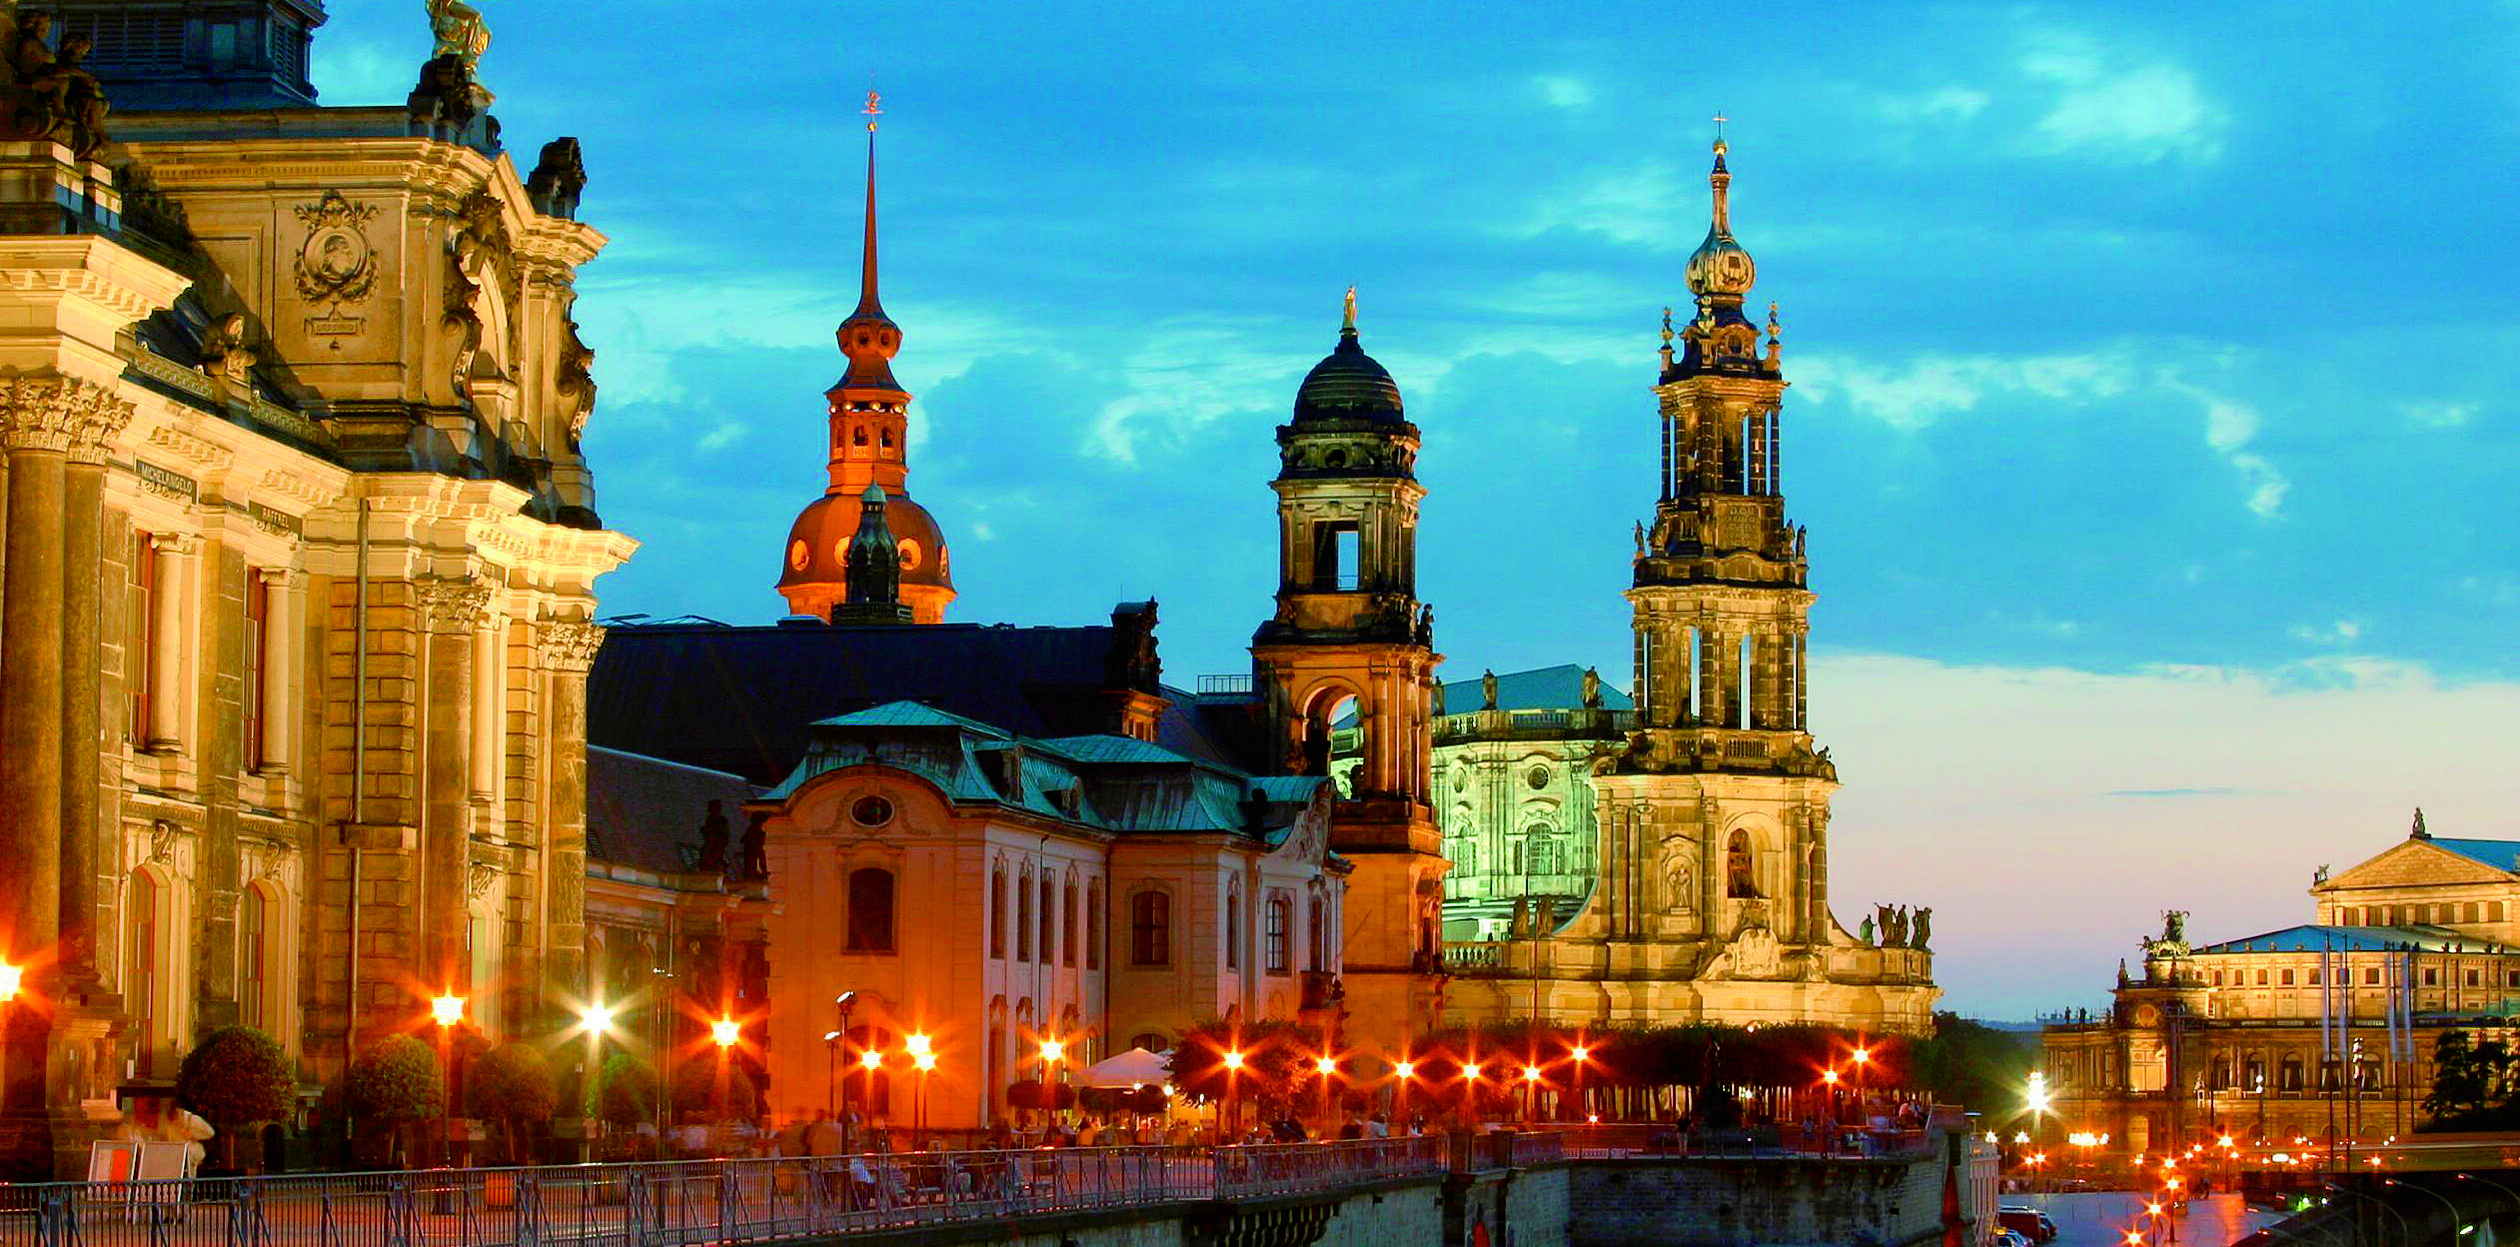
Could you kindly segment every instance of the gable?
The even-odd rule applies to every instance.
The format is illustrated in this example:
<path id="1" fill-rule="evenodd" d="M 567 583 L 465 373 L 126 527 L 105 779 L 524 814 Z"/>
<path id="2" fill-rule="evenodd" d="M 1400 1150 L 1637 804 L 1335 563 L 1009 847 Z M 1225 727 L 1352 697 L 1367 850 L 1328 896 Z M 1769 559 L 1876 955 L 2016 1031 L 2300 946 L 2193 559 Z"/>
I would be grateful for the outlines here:
<path id="1" fill-rule="evenodd" d="M 2478 884 L 2509 884 L 2517 881 L 2511 873 L 2493 868 L 2467 856 L 2448 850 L 2431 841 L 2410 839 L 2334 877 L 2312 892 L 2322 896 L 2348 890 Z"/>

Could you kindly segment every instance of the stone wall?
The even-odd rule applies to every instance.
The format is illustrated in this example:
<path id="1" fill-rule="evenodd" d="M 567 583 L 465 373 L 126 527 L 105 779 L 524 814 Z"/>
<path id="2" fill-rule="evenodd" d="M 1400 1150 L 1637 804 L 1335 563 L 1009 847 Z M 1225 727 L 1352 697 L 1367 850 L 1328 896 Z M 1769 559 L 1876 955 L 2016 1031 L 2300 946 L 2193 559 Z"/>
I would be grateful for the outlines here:
<path id="1" fill-rule="evenodd" d="M 1939 1156 L 1897 1161 L 1875 1160 L 1644 1158 L 1587 1161 L 1571 1166 L 1567 1203 L 1570 1247 L 1706 1247 L 1758 1244 L 1773 1247 L 1930 1242 L 1940 1234 L 1942 1162 Z"/>

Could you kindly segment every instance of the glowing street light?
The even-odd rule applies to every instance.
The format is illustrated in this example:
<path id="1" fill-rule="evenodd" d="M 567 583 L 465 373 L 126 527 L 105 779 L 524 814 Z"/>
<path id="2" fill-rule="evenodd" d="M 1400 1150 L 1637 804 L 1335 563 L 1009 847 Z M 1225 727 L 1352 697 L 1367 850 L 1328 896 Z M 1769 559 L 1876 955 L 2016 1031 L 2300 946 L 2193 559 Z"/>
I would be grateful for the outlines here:
<path id="1" fill-rule="evenodd" d="M 1317 1072 L 1325 1076 L 1334 1074 L 1337 1070 L 1337 1060 L 1327 1054 L 1316 1059 L 1315 1064 Z"/>
<path id="2" fill-rule="evenodd" d="M 21 989 L 25 968 L 16 964 L 0 963 L 0 1003 L 13 1002 Z"/>
<path id="3" fill-rule="evenodd" d="M 449 994 L 434 998 L 431 1003 L 433 1021 L 440 1027 L 452 1027 L 462 1021 L 466 1001 L 464 997 Z"/>
<path id="4" fill-rule="evenodd" d="M 1046 1039 L 1041 1042 L 1039 1050 L 1042 1061 L 1046 1064 L 1056 1064 L 1062 1057 L 1064 1050 L 1063 1042 L 1055 1039 Z"/>
<path id="5" fill-rule="evenodd" d="M 601 1004 L 593 1004 L 583 1010 L 581 1014 L 582 1027 L 589 1032 L 600 1035 L 608 1032 L 614 1017 L 613 1011 L 608 1007 Z"/>
<path id="6" fill-rule="evenodd" d="M 1229 1070 L 1239 1071 L 1244 1065 L 1244 1055 L 1237 1050 L 1228 1050 L 1222 1057 L 1223 1065 Z"/>
<path id="7" fill-rule="evenodd" d="M 451 1087 L 454 1073 L 451 1046 L 451 1029 L 463 1020 L 466 998 L 450 993 L 431 999 L 431 1016 L 438 1028 L 440 1062 L 443 1076 Z M 441 1106 L 444 1163 L 451 1166 L 453 1161 L 452 1095 Z"/>
<path id="8" fill-rule="evenodd" d="M 871 1072 L 881 1068 L 884 1060 L 881 1052 L 871 1048 L 861 1053 L 858 1064 L 864 1069 Z"/>
<path id="9" fill-rule="evenodd" d="M 740 1041 L 740 1024 L 733 1020 L 722 1018 L 711 1023 L 711 1041 L 722 1049 L 730 1047 Z"/>

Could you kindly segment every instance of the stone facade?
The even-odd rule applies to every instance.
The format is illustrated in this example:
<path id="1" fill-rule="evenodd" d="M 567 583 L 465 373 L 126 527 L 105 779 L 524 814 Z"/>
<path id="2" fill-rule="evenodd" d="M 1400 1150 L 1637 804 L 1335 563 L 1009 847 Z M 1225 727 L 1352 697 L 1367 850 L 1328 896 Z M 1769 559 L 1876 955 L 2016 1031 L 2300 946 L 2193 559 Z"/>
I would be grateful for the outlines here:
<path id="1" fill-rule="evenodd" d="M 593 398 L 569 312 L 574 274 L 604 239 L 533 193 L 482 127 L 418 125 L 403 108 L 114 114 L 114 139 L 88 160 L 48 140 L 1 142 L 0 393 L 8 443 L 5 601 L 0 603 L 0 883 L 14 917 L 1 953 L 28 973 L 8 1030 L 8 1083 L 0 1103 L 18 1173 L 76 1168 L 118 1081 L 167 1078 L 204 1030 L 240 1021 L 268 1031 L 320 1082 L 377 1037 L 418 1028 L 430 995 L 453 990 L 494 1039 L 541 1024 L 548 984 L 581 977 L 583 680 L 594 646 L 592 582 L 634 549 L 596 521 L 577 437 Z"/>
<path id="2" fill-rule="evenodd" d="M 1759 330 L 1741 312 L 1755 269 L 1728 229 L 1729 173 L 1720 139 L 1713 174 L 1714 224 L 1687 268 L 1698 314 L 1678 333 L 1666 322 L 1660 381 L 1660 494 L 1651 524 L 1638 524 L 1630 601 L 1634 619 L 1633 720 L 1555 724 L 1560 762 L 1589 766 L 1593 800 L 1564 806 L 1597 839 L 1580 903 L 1552 880 L 1533 880 L 1501 932 L 1490 917 L 1475 920 L 1486 940 L 1447 947 L 1447 1018 L 1472 1024 L 1534 1016 L 1565 1024 L 1809 1022 L 1916 1034 L 1930 1031 L 1935 997 L 1926 921 L 1908 935 L 1904 915 L 1878 940 L 1846 931 L 1829 910 L 1828 826 L 1837 770 L 1809 732 L 1806 644 L 1810 603 L 1804 531 L 1787 520 L 1782 485 L 1781 343 L 1772 311 L 1763 355 Z M 1475 787 L 1481 763 L 1519 749 L 1510 715 L 1449 759 L 1466 822 L 1499 796 Z M 1622 726 L 1624 746 L 1604 747 Z"/>
<path id="3" fill-rule="evenodd" d="M 2445 1030 L 2465 1029 L 2476 1038 L 2520 1039 L 2520 939 L 2520 841 L 2435 838 L 2423 830 L 2419 812 L 2414 836 L 2341 873 L 2314 875 L 2311 923 L 2212 944 L 2190 944 L 2185 913 L 2167 914 L 2161 934 L 2144 940 L 2140 972 L 2122 971 L 2109 1009 L 2054 1018 L 2044 1030 L 2045 1068 L 2061 1133 L 2108 1136 L 2095 1160 L 2231 1138 L 2280 1146 L 2293 1140 L 2375 1142 L 2408 1133 L 2432 1084 L 2434 1043 Z"/>

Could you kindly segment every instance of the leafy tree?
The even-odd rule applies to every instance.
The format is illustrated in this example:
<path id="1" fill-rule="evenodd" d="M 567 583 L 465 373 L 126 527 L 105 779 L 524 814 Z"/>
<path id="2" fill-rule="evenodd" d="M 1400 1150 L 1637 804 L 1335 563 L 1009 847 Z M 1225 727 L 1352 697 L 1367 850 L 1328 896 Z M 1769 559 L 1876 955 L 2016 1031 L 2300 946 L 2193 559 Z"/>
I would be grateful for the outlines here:
<path id="1" fill-rule="evenodd" d="M 2420 1127 L 2426 1131 L 2503 1129 L 2520 1116 L 2520 1109 L 2499 1097 L 2510 1082 L 2512 1058 L 2507 1046 L 2495 1039 L 2477 1045 L 2466 1030 L 2456 1029 L 2443 1032 L 2435 1041 L 2435 1082 L 2420 1106 L 2429 1119 Z"/>
<path id="2" fill-rule="evenodd" d="M 612 1125 L 631 1126 L 654 1120 L 658 1102 L 658 1079 L 652 1066 L 631 1053 L 615 1053 L 606 1057 L 596 1078 L 588 1084 L 585 1111 Z"/>
<path id="3" fill-rule="evenodd" d="M 1223 1101 L 1230 1091 L 1241 1102 L 1257 1105 L 1261 1114 L 1281 1114 L 1303 1094 L 1316 1090 L 1314 1064 L 1324 1049 L 1319 1030 L 1290 1021 L 1274 1019 L 1231 1024 L 1215 1019 L 1191 1029 L 1175 1044 L 1168 1067 L 1172 1083 L 1186 1094 Z M 1229 1070 L 1224 1056 L 1229 1052 L 1241 1053 L 1240 1067 Z"/>
<path id="4" fill-rule="evenodd" d="M 179 1102 L 204 1117 L 218 1132 L 224 1164 L 234 1165 L 234 1138 L 252 1125 L 290 1119 L 298 1085 L 291 1061 L 276 1042 L 258 1030 L 240 1025 L 213 1031 L 186 1055 L 179 1070 L 176 1089 Z"/>
<path id="5" fill-rule="evenodd" d="M 673 1106 L 678 1112 L 705 1114 L 714 1117 L 718 1109 L 718 1063 L 713 1059 L 687 1060 L 677 1069 L 673 1079 Z M 756 1101 L 755 1088 L 751 1077 L 740 1064 L 730 1061 L 726 1065 L 725 1115 L 729 1120 L 750 1119 Z"/>
<path id="6" fill-rule="evenodd" d="M 509 1164 L 521 1161 L 520 1145 L 526 1124 L 547 1123 L 556 1113 L 559 1101 L 557 1078 L 540 1049 L 522 1043 L 508 1043 L 487 1051 L 472 1064 L 468 1096 L 472 1116 L 499 1121 Z"/>
<path id="7" fill-rule="evenodd" d="M 408 1035 L 393 1035 L 370 1047 L 348 1070 L 346 1092 L 353 1111 L 359 1118 L 398 1121 L 421 1119 L 439 1115 L 445 1106 L 448 1094 L 434 1055 L 429 1046 Z"/>

